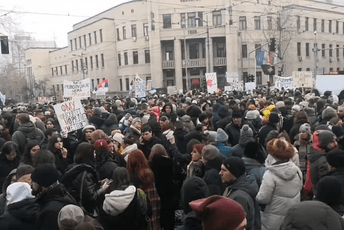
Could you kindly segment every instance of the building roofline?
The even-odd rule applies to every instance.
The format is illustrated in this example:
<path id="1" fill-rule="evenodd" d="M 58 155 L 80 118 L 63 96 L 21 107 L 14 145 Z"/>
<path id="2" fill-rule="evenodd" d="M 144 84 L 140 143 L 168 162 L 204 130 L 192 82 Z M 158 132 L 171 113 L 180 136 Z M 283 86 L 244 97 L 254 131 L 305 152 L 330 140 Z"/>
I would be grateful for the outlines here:
<path id="1" fill-rule="evenodd" d="M 68 48 L 68 46 L 66 46 L 64 47 L 57 48 L 54 50 L 48 52 L 50 53 L 64 49 Z"/>
<path id="2" fill-rule="evenodd" d="M 111 21 L 115 20 L 112 18 L 105 17 L 101 18 L 97 19 L 99 20 L 93 21 L 90 23 L 82 26 L 76 29 L 74 29 L 71 31 L 67 32 L 67 34 L 69 34 L 75 31 L 80 30 L 80 29 L 92 24 L 93 24 L 102 20 L 113 20 Z M 74 28 L 74 25 L 73 26 Z"/>

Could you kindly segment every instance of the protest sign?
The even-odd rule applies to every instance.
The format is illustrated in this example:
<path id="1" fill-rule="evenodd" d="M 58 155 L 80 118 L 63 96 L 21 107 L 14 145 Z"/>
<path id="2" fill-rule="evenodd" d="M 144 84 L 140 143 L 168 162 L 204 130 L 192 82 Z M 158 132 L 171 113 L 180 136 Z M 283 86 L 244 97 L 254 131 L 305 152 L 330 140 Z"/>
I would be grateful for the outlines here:
<path id="1" fill-rule="evenodd" d="M 88 120 L 83 107 L 80 101 L 80 99 L 74 99 L 72 100 L 57 104 L 53 106 L 59 122 L 62 131 L 66 132 L 68 133 L 82 128 L 88 125 Z"/>
<path id="2" fill-rule="evenodd" d="M 318 90 L 320 94 L 324 94 L 325 91 L 332 91 L 332 95 L 339 95 L 340 93 L 344 88 L 344 75 L 317 75 L 316 80 L 316 87 Z"/>
<path id="3" fill-rule="evenodd" d="M 147 80 L 146 89 L 148 91 L 152 89 L 152 80 Z"/>
<path id="4" fill-rule="evenodd" d="M 90 79 L 88 78 L 89 79 L 77 80 L 74 81 L 64 80 L 64 97 L 83 98 L 91 97 L 90 96 Z"/>
<path id="5" fill-rule="evenodd" d="M 146 95 L 145 89 L 146 85 L 145 81 L 142 79 L 137 75 L 136 76 L 134 82 L 135 93 L 135 97 L 145 97 Z"/>
<path id="6" fill-rule="evenodd" d="M 178 90 L 176 86 L 167 86 L 167 94 L 171 95 L 174 94 L 178 94 Z"/>
<path id="7" fill-rule="evenodd" d="M 249 83 L 245 83 L 245 90 L 251 93 L 252 94 L 253 94 L 253 90 L 257 89 L 256 88 L 256 83 L 254 82 L 247 82 Z"/>
<path id="8" fill-rule="evenodd" d="M 293 77 L 285 77 L 275 76 L 275 88 L 279 88 L 277 89 L 281 90 L 283 86 L 284 89 L 293 89 L 294 87 Z"/>
<path id="9" fill-rule="evenodd" d="M 313 87 L 313 83 L 312 72 L 302 71 L 295 71 L 291 74 L 293 75 L 294 87 L 298 88 L 299 87 L 306 87 L 311 88 Z"/>
<path id="10" fill-rule="evenodd" d="M 217 79 L 216 72 L 214 73 L 208 73 L 204 74 L 206 75 L 206 81 L 208 93 L 214 93 L 217 89 Z"/>
<path id="11" fill-rule="evenodd" d="M 233 83 L 235 79 L 238 79 L 238 73 L 232 73 L 226 72 L 226 79 L 228 83 Z"/>
<path id="12" fill-rule="evenodd" d="M 3 105 L 5 105 L 6 95 L 3 95 L 0 91 L 0 100 Z"/>

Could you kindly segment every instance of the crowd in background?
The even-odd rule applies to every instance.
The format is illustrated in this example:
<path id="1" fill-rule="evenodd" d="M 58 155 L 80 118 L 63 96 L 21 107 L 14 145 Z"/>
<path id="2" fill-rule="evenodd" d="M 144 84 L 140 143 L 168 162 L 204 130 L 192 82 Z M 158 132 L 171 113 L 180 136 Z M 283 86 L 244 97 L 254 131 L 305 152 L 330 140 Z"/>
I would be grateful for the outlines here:
<path id="1" fill-rule="evenodd" d="M 154 95 L 143 98 L 115 98 L 81 100 L 90 125 L 68 134 L 61 129 L 53 107 L 55 103 L 3 106 L 0 118 L 0 184 L 2 191 L 0 198 L 0 230 L 48 229 L 53 230 L 120 229 L 207 230 L 212 229 L 239 230 L 344 229 L 344 130 L 343 126 L 344 112 L 344 92 L 337 96 L 328 91 L 322 95 L 315 89 L 302 90 L 257 90 L 252 96 L 242 92 L 222 93 L 211 95 L 194 91 L 184 95 Z"/>

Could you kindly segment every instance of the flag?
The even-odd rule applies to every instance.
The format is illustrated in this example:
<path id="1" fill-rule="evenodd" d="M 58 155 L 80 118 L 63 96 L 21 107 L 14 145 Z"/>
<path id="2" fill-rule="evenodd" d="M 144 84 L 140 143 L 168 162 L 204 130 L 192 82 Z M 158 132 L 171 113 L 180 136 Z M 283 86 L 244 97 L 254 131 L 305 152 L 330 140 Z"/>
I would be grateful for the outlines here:
<path id="1" fill-rule="evenodd" d="M 256 61 L 256 65 L 257 67 L 261 67 L 263 65 L 264 55 L 264 51 L 260 50 L 257 51 Z"/>
<path id="2" fill-rule="evenodd" d="M 109 81 L 108 79 L 104 79 L 96 88 L 95 86 L 95 93 L 103 92 L 107 92 L 109 88 Z"/>

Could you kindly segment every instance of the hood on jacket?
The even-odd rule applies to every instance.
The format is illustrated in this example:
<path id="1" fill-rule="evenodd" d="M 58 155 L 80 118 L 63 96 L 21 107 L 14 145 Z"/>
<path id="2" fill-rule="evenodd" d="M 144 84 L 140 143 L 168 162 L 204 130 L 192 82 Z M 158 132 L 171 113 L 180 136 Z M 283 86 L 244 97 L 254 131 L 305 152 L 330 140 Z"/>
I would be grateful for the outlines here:
<path id="1" fill-rule="evenodd" d="M 116 125 L 118 124 L 117 116 L 114 114 L 112 112 L 104 122 L 103 125 L 107 126 Z"/>
<path id="2" fill-rule="evenodd" d="M 231 115 L 231 114 L 228 109 L 229 108 L 227 108 L 223 106 L 222 105 L 218 111 L 218 114 L 220 118 L 224 118 Z"/>
<path id="3" fill-rule="evenodd" d="M 183 209 L 185 214 L 189 214 L 192 210 L 189 205 L 190 202 L 210 196 L 210 192 L 208 187 L 207 185 L 202 178 L 196 176 L 190 178 L 186 180 L 185 181 L 182 187 L 181 192 L 181 205 Z"/>
<path id="4" fill-rule="evenodd" d="M 10 203 L 7 207 L 7 211 L 13 216 L 19 220 L 23 220 L 26 222 L 33 223 L 35 222 L 35 218 L 38 210 L 38 205 L 36 202 L 35 198 L 30 198 L 11 204 Z"/>
<path id="5" fill-rule="evenodd" d="M 7 204 L 11 204 L 16 203 L 25 199 L 32 198 L 34 197 L 31 194 L 31 187 L 28 183 L 22 182 L 15 182 L 7 187 L 6 196 Z"/>
<path id="6" fill-rule="evenodd" d="M 128 155 L 129 155 L 131 151 L 138 149 L 137 144 L 135 143 L 131 145 L 130 145 L 125 148 L 121 154 L 122 155 L 124 156 L 125 161 L 127 161 Z"/>
<path id="7" fill-rule="evenodd" d="M 311 163 L 315 162 L 318 159 L 323 156 L 326 156 L 326 153 L 323 151 L 319 151 L 315 149 L 312 147 L 311 146 L 310 151 L 307 155 L 307 157 L 310 162 Z"/>
<path id="8" fill-rule="evenodd" d="M 266 169 L 270 171 L 274 174 L 282 179 L 286 180 L 290 180 L 293 179 L 298 172 L 299 170 L 297 166 L 291 161 L 290 161 L 283 163 L 278 164 L 276 160 L 274 158 L 271 163 L 273 164 L 266 166 Z"/>
<path id="9" fill-rule="evenodd" d="M 255 159 L 246 157 L 244 157 L 242 158 L 245 164 L 246 172 L 249 172 L 251 169 L 260 167 L 264 167 L 264 165 L 259 162 Z"/>
<path id="10" fill-rule="evenodd" d="M 36 127 L 35 127 L 34 123 L 33 123 L 30 121 L 24 124 L 19 125 L 18 129 L 17 130 L 27 134 L 32 132 L 34 131 Z"/>
<path id="11" fill-rule="evenodd" d="M 103 210 L 108 214 L 112 216 L 116 216 L 120 214 L 125 211 L 125 210 L 129 205 L 131 203 L 135 196 L 136 191 L 136 187 L 132 185 L 129 185 L 124 191 L 120 190 L 115 190 L 110 193 L 105 195 L 105 199 L 103 205 Z"/>
<path id="12" fill-rule="evenodd" d="M 247 192 L 254 200 L 259 191 L 258 186 L 254 178 L 250 175 L 243 174 L 243 175 L 238 178 L 230 185 L 229 190 L 233 191 L 232 192 L 236 190 L 241 190 Z"/>

